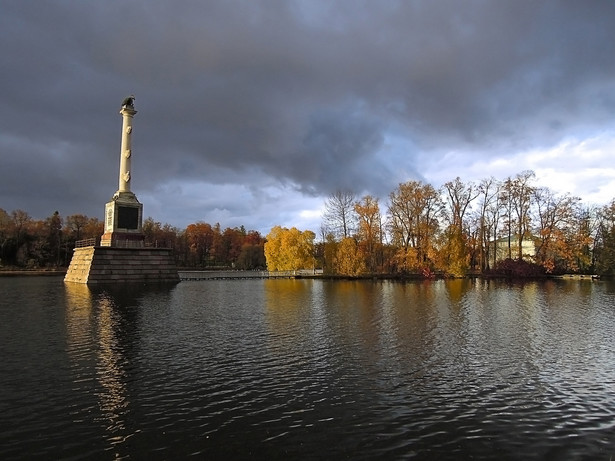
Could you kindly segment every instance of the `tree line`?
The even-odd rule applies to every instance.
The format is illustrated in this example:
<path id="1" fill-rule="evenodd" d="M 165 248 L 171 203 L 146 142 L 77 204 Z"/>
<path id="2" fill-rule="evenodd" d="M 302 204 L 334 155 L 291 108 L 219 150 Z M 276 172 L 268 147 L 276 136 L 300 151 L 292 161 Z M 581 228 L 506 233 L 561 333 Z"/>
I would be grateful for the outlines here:
<path id="1" fill-rule="evenodd" d="M 298 230 L 274 228 L 265 245 L 268 268 L 276 270 L 292 270 L 322 267 L 325 273 L 353 276 L 368 274 L 421 274 L 428 277 L 438 273 L 461 277 L 469 273 L 524 276 L 544 274 L 575 273 L 614 275 L 615 261 L 615 198 L 610 204 L 600 207 L 585 206 L 580 199 L 569 194 L 557 194 L 548 188 L 536 185 L 534 171 L 524 171 L 503 180 L 489 178 L 476 182 L 463 182 L 459 177 L 438 188 L 420 181 L 401 182 L 390 194 L 383 208 L 378 199 L 370 195 L 359 198 L 351 191 L 337 191 L 326 199 L 320 232 L 321 243 L 315 244 L 313 253 L 297 249 Z M 302 237 L 313 242 L 315 236 L 310 232 Z M 285 233 L 295 233 L 295 239 L 286 237 Z M 285 250 L 288 254 L 280 257 Z"/>
<path id="2" fill-rule="evenodd" d="M 318 243 L 314 231 L 274 226 L 266 237 L 255 231 L 246 231 L 244 227 L 222 229 L 220 224 L 211 225 L 201 221 L 188 225 L 184 230 L 146 218 L 143 224 L 146 245 L 173 248 L 178 266 L 205 269 L 220 268 L 285 270 L 322 269 L 325 273 L 349 276 L 372 274 L 421 274 L 429 277 L 436 273 L 458 276 L 474 273 L 514 273 L 521 275 L 552 273 L 597 273 L 603 275 L 615 275 L 615 199 L 605 206 L 586 206 L 580 199 L 569 194 L 557 194 L 548 188 L 537 186 L 534 171 L 524 171 L 501 181 L 492 177 L 476 182 L 463 182 L 459 177 L 437 188 L 421 181 L 401 182 L 382 206 L 378 198 L 368 195 L 359 198 L 352 191 L 336 191 L 325 200 Z M 67 267 L 77 240 L 100 237 L 103 232 L 103 221 L 82 215 L 72 215 L 63 219 L 57 211 L 44 220 L 33 220 L 26 211 L 18 210 L 8 213 L 0 208 L 0 266 L 22 268 Z"/>
<path id="3" fill-rule="evenodd" d="M 100 239 L 104 228 L 103 221 L 79 214 L 62 218 L 57 211 L 44 220 L 35 220 L 24 210 L 16 210 L 9 213 L 0 208 L 0 269 L 38 269 L 63 268 L 69 265 L 76 242 L 87 239 Z M 256 231 L 246 231 L 244 227 L 222 229 L 219 224 L 212 225 L 202 222 L 191 224 L 185 229 L 181 230 L 168 224 L 162 224 L 149 217 L 143 221 L 143 230 L 146 246 L 173 248 L 177 266 L 197 269 L 234 268 L 248 270 L 265 268 L 264 244 L 266 240 Z"/>

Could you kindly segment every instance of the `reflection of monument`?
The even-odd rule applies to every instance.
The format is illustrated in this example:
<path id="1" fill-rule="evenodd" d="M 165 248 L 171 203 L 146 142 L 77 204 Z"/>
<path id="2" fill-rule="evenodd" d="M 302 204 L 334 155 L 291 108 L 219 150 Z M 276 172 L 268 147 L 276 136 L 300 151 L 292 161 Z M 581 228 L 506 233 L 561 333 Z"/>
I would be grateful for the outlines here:
<path id="1" fill-rule="evenodd" d="M 132 349 L 132 343 L 137 336 L 131 327 L 136 324 L 136 310 L 127 308 L 138 304 L 132 299 L 142 292 L 138 287 L 130 287 L 131 296 L 126 295 L 116 296 L 115 287 L 91 287 L 85 284 L 67 283 L 66 288 L 66 314 L 67 350 L 72 369 L 80 375 L 91 377 L 99 385 L 95 394 L 98 399 L 98 411 L 101 419 L 106 421 L 107 440 L 111 449 L 120 445 L 131 432 L 127 416 L 131 411 L 130 390 L 128 386 L 130 379 L 127 366 L 132 358 L 129 354 Z M 83 385 L 90 386 L 90 382 L 82 381 Z"/>
<path id="2" fill-rule="evenodd" d="M 128 282 L 179 282 L 179 277 L 174 262 L 172 250 L 168 248 L 155 248 L 147 247 L 142 229 L 143 206 L 130 189 L 132 148 L 131 144 L 132 126 L 132 119 L 137 112 L 134 108 L 134 95 L 123 100 L 120 112 L 123 118 L 120 158 L 119 188 L 105 208 L 104 232 L 98 245 L 93 241 L 78 241 L 64 281 L 90 284 Z"/>

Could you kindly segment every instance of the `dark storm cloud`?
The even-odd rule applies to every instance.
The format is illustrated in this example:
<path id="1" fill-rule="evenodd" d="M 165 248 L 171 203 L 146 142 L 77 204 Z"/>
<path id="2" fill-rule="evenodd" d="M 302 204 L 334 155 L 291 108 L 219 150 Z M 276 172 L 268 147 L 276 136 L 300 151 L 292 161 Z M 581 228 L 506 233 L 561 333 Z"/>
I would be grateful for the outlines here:
<path id="1" fill-rule="evenodd" d="M 615 70 L 615 3 L 599 1 L 440 1 L 323 1 L 163 2 L 159 1 L 53 2 L 3 2 L 0 17 L 0 48 L 3 58 L 0 109 L 0 209 L 21 208 L 43 217 L 63 206 L 63 214 L 82 212 L 96 216 L 116 185 L 121 119 L 117 113 L 122 98 L 131 93 L 136 94 L 134 190 L 151 197 L 185 183 L 234 184 L 256 191 L 275 184 L 309 195 L 324 197 L 336 189 L 347 188 L 383 196 L 402 180 L 421 177 L 424 162 L 451 149 L 472 151 L 475 156 L 509 155 L 517 150 L 552 144 L 577 129 L 605 130 L 611 126 L 615 103 L 613 77 Z M 386 144 L 392 136 L 406 139 L 410 149 L 399 153 Z"/>

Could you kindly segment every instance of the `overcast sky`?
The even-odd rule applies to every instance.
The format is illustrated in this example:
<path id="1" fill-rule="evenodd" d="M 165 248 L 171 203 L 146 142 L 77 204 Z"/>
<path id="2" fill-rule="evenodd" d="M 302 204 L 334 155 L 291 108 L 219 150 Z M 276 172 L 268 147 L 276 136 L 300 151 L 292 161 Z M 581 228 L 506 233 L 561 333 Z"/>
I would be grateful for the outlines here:
<path id="1" fill-rule="evenodd" d="M 421 180 L 437 187 L 458 176 L 465 182 L 493 176 L 500 180 L 530 168 L 536 172 L 536 184 L 580 196 L 586 204 L 605 204 L 615 197 L 615 1 L 434 0 L 178 1 L 38 1 L 4 0 L 0 4 L 0 207 L 9 212 L 20 208 L 39 220 L 58 210 L 63 217 L 78 213 L 103 219 L 104 206 L 118 188 L 122 100 L 131 93 L 136 96 L 132 138 L 132 190 L 144 205 L 144 215 L 181 228 L 200 220 L 224 227 L 244 226 L 266 234 L 275 225 L 318 231 L 324 199 L 338 188 L 379 197 L 384 210 L 387 196 L 402 181 Z"/>

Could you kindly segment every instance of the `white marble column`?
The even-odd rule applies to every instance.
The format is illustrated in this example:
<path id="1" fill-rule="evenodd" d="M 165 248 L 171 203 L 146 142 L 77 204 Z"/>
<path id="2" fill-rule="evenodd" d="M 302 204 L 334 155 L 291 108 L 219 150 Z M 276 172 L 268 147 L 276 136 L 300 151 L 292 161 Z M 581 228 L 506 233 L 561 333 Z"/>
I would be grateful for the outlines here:
<path id="1" fill-rule="evenodd" d="M 119 193 L 127 192 L 131 192 L 130 184 L 131 176 L 131 146 L 132 118 L 137 112 L 132 105 L 124 105 L 120 111 L 123 117 L 120 161 L 119 180 Z"/>

